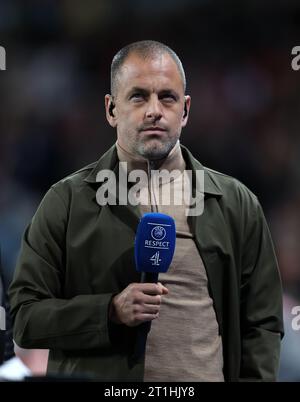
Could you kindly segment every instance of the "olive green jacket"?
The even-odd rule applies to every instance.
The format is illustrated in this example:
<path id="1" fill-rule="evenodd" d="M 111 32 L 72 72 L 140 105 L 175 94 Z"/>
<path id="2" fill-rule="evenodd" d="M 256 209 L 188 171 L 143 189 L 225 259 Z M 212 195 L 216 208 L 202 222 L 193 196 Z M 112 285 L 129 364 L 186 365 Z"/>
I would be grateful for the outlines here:
<path id="1" fill-rule="evenodd" d="M 139 221 L 139 208 L 134 206 L 114 205 L 99 206 L 96 200 L 96 192 L 101 184 L 96 181 L 97 173 L 104 168 L 117 171 L 118 161 L 115 145 L 98 161 L 65 178 L 50 188 L 25 232 L 14 278 L 9 291 L 14 325 L 14 339 L 19 346 L 26 348 L 50 348 L 48 372 L 78 376 L 90 375 L 104 381 L 143 381 L 143 361 L 137 362 L 132 359 L 137 329 L 110 323 L 108 319 L 108 310 L 112 296 L 120 292 L 130 283 L 141 281 L 135 269 L 133 248 L 136 229 Z M 282 312 L 282 289 L 275 254 L 267 225 L 260 205 L 256 197 L 243 185 L 235 179 L 204 167 L 182 146 L 182 151 L 188 169 L 196 170 L 204 169 L 205 189 L 204 211 L 202 215 L 190 218 L 195 235 L 195 240 L 207 272 L 210 294 L 213 300 L 223 344 L 224 376 L 227 381 L 253 380 L 262 381 L 275 381 L 277 373 L 281 338 L 283 333 Z"/>

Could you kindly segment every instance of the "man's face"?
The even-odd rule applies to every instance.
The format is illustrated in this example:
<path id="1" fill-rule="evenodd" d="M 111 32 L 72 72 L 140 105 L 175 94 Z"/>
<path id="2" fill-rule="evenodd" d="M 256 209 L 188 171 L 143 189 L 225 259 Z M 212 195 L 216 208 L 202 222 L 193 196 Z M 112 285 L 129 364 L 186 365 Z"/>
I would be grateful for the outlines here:
<path id="1" fill-rule="evenodd" d="M 114 117 L 109 114 L 110 95 L 106 95 L 105 99 L 107 119 L 112 126 L 117 128 L 117 135 L 120 146 L 134 155 L 140 155 L 149 159 L 161 159 L 167 155 L 180 137 L 182 127 L 186 126 L 190 104 L 190 96 L 185 97 L 182 79 L 177 66 L 171 57 L 167 54 L 158 55 L 152 59 L 143 59 L 135 54 L 130 54 L 124 63 L 118 76 L 116 95 L 114 99 L 115 107 L 113 111 Z M 184 117 L 184 105 L 185 101 L 187 113 Z"/>

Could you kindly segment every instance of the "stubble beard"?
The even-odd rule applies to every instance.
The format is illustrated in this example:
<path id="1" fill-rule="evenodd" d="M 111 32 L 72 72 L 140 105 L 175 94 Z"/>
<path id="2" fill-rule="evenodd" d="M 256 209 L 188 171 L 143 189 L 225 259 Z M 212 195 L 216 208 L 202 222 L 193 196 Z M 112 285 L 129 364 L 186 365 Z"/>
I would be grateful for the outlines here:
<path id="1" fill-rule="evenodd" d="M 150 144 L 143 142 L 139 142 L 136 144 L 135 151 L 137 154 L 149 160 L 157 160 L 164 159 L 174 147 L 179 137 L 174 138 L 174 139 L 163 142 L 157 139 L 149 141 L 155 141 L 155 143 L 154 144 Z"/>

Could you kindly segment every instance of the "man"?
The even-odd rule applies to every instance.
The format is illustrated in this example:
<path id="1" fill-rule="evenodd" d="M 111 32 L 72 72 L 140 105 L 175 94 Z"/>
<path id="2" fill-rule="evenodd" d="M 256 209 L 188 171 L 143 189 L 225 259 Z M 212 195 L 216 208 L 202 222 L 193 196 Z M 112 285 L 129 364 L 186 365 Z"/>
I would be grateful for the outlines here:
<path id="1" fill-rule="evenodd" d="M 26 348 L 50 348 L 48 372 L 73 375 L 88 374 L 102 380 L 121 381 L 237 381 L 242 380 L 275 381 L 277 373 L 282 325 L 281 285 L 270 235 L 258 200 L 249 190 L 235 179 L 203 167 L 186 148 L 179 145 L 180 134 L 188 119 L 191 98 L 185 95 L 185 76 L 180 60 L 170 48 L 155 41 L 142 41 L 124 47 L 113 59 L 111 73 L 111 95 L 104 96 L 108 123 L 117 129 L 117 143 L 98 161 L 65 178 L 50 188 L 25 233 L 14 280 L 9 292 L 15 321 L 14 334 L 17 344 Z M 176 223 L 176 251 L 168 272 L 160 276 L 160 284 L 140 283 L 140 275 L 135 271 L 133 251 L 135 232 L 141 215 L 152 210 L 156 210 L 174 216 Z M 169 182 L 142 188 L 140 198 L 143 202 L 139 204 L 116 202 L 99 205 L 99 193 L 108 184 L 100 182 L 103 170 L 122 176 L 121 162 L 126 163 L 127 173 L 139 169 L 151 175 L 152 170 L 177 172 Z M 204 213 L 188 216 L 184 203 L 163 204 L 157 195 L 157 190 L 167 184 L 177 201 L 181 198 L 180 179 L 187 170 L 204 172 Z M 152 320 L 145 353 L 142 359 L 133 359 L 138 325 Z"/>

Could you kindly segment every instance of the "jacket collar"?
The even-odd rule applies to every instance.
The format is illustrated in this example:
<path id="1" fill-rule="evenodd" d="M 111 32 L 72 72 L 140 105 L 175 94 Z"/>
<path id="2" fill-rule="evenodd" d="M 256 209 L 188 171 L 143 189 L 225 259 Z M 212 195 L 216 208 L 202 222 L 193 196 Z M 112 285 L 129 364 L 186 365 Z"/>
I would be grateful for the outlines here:
<path id="1" fill-rule="evenodd" d="M 182 151 L 183 156 L 186 162 L 186 169 L 190 169 L 194 172 L 198 170 L 204 170 L 204 193 L 208 195 L 217 196 L 221 196 L 223 195 L 222 191 L 214 179 L 213 174 L 211 171 L 201 164 L 198 160 L 194 158 L 192 154 L 185 146 L 181 145 Z"/>
<path id="2" fill-rule="evenodd" d="M 203 166 L 199 161 L 195 159 L 191 153 L 185 146 L 181 145 L 182 152 L 184 159 L 186 163 L 186 169 L 190 169 L 194 171 L 199 170 L 204 170 L 204 193 L 207 195 L 217 196 L 222 196 L 222 192 L 220 188 L 214 179 L 213 174 L 210 170 Z M 117 167 L 118 161 L 117 151 L 115 144 L 94 164 L 90 165 L 92 169 L 84 181 L 92 184 L 97 182 L 96 178 L 99 171 L 106 169 L 115 171 Z"/>
<path id="3" fill-rule="evenodd" d="M 96 180 L 98 172 L 105 169 L 111 170 L 115 169 L 118 162 L 118 159 L 115 145 L 112 146 L 112 147 L 108 149 L 108 151 L 103 154 L 99 160 L 91 165 L 90 164 L 91 171 L 88 175 L 84 180 L 85 182 L 93 184 L 93 183 L 97 183 L 97 180 Z"/>

